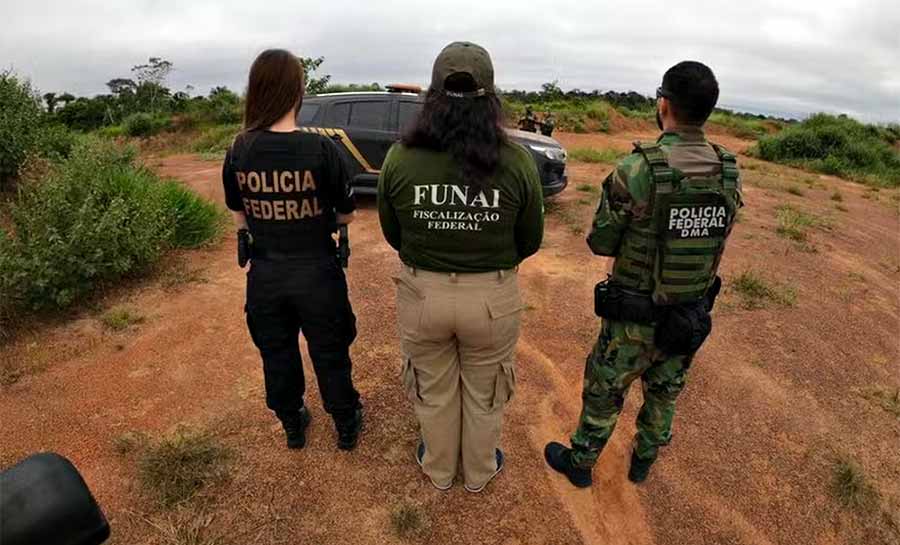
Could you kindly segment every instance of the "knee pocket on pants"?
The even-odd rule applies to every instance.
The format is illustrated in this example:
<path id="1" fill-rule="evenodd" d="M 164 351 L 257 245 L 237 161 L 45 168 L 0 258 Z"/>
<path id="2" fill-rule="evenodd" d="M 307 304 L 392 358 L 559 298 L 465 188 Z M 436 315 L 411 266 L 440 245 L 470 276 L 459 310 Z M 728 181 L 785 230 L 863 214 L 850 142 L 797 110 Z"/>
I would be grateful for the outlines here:
<path id="1" fill-rule="evenodd" d="M 415 403 L 420 403 L 423 401 L 421 397 L 417 376 L 411 360 L 410 358 L 405 358 L 401 373 L 401 377 L 405 392 L 409 400 Z"/>
<path id="2" fill-rule="evenodd" d="M 500 409 L 514 397 L 516 386 L 516 376 L 514 364 L 511 360 L 501 364 L 496 377 L 492 406 L 492 410 Z"/>

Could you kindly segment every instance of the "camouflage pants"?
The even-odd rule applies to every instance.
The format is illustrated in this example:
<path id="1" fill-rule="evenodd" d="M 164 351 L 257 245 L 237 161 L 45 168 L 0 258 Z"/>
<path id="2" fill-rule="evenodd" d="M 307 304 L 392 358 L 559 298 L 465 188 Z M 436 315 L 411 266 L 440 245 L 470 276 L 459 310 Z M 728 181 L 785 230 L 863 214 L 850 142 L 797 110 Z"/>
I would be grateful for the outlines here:
<path id="1" fill-rule="evenodd" d="M 629 386 L 637 377 L 642 379 L 644 402 L 637 419 L 637 434 L 635 438 L 635 452 L 640 459 L 654 461 L 660 448 L 670 441 L 676 399 L 684 387 L 686 371 L 690 365 L 691 356 L 669 357 L 657 350 L 653 343 L 653 328 L 635 323 L 604 320 L 599 338 L 586 362 L 583 392 L 583 406 L 578 428 L 571 438 L 573 463 L 582 468 L 592 468 L 615 428 Z"/>

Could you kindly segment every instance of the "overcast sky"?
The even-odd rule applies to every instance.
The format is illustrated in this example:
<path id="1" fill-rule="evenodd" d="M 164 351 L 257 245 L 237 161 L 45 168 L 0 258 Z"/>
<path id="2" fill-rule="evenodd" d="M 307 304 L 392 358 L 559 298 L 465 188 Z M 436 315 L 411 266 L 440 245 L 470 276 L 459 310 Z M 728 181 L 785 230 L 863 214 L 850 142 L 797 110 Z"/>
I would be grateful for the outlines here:
<path id="1" fill-rule="evenodd" d="M 145 62 L 149 56 L 162 56 L 175 64 L 170 87 L 182 90 L 188 83 L 203 93 L 220 84 L 242 92 L 248 68 L 256 54 L 267 47 L 286 47 L 299 55 L 327 57 L 321 72 L 331 74 L 334 82 L 409 82 L 427 84 L 433 59 L 446 42 L 469 39 L 486 47 L 493 57 L 499 87 L 537 89 L 543 82 L 557 80 L 564 89 L 634 90 L 652 95 L 666 68 L 683 59 L 701 60 L 712 67 L 720 81 L 722 106 L 778 114 L 802 115 L 814 111 L 844 112 L 869 121 L 900 121 L 900 0 L 707 0 L 601 2 L 596 0 L 486 0 L 416 1 L 282 0 L 144 0 L 94 1 L 0 0 L 0 69 L 11 68 L 30 79 L 42 91 L 68 91 L 82 96 L 106 92 L 105 82 L 115 77 L 129 77 L 130 66 Z"/>

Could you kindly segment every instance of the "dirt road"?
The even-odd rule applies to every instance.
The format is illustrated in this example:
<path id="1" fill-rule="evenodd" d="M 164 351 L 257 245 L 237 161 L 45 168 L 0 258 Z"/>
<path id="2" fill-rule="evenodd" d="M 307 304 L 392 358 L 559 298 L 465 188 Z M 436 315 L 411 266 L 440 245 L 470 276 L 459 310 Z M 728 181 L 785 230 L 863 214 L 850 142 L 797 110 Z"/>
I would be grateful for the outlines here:
<path id="1" fill-rule="evenodd" d="M 111 518 L 114 544 L 162 543 L 161 523 L 202 512 L 213 516 L 206 533 L 224 543 L 382 544 L 407 542 L 441 544 L 765 544 L 899 543 L 900 536 L 888 521 L 900 521 L 900 419 L 871 401 L 874 391 L 900 389 L 900 231 L 896 192 L 872 192 L 853 184 L 744 158 L 746 207 L 723 264 L 726 283 L 750 268 L 774 284 L 795 289 L 796 306 L 744 309 L 736 292 L 727 290 L 717 310 L 714 334 L 697 358 L 676 416 L 675 437 L 644 486 L 635 487 L 625 477 L 640 390 L 632 389 L 619 428 L 596 469 L 594 488 L 578 491 L 545 467 L 540 451 L 547 440 L 567 438 L 578 418 L 583 361 L 599 329 L 591 303 L 593 283 L 605 276 L 608 261 L 592 256 L 583 241 L 601 182 L 612 165 L 571 163 L 571 184 L 548 213 L 546 241 L 538 255 L 523 264 L 520 275 L 527 305 L 518 353 L 519 389 L 503 431 L 508 468 L 482 495 L 467 494 L 460 485 L 445 494 L 431 488 L 412 460 L 417 437 L 412 411 L 401 392 L 392 282 L 398 259 L 381 237 L 373 201 L 361 199 L 358 221 L 352 225 L 351 297 L 359 320 L 359 338 L 353 348 L 356 381 L 367 407 L 368 423 L 360 447 L 353 454 L 339 453 L 312 380 L 307 398 L 314 417 L 308 447 L 298 453 L 285 451 L 277 423 L 264 406 L 261 366 L 243 322 L 244 273 L 235 266 L 231 237 L 209 249 L 184 253 L 173 280 L 153 279 L 101 302 L 135 309 L 146 319 L 122 333 L 109 332 L 99 323 L 100 310 L 22 337 L 0 353 L 27 369 L 24 378 L 0 391 L 0 468 L 36 450 L 55 450 L 74 460 Z M 133 459 L 116 454 L 114 439 L 133 430 L 160 436 L 182 424 L 211 430 L 238 453 L 231 479 L 191 506 L 175 513 L 157 510 L 142 496 Z M 842 508 L 829 492 L 834 462 L 841 455 L 858 461 L 881 494 L 880 511 L 865 516 Z M 189 155 L 152 160 L 151 166 L 184 182 L 208 198 L 222 202 L 218 165 Z M 803 245 L 776 235 L 776 206 L 786 203 L 822 219 Z M 395 536 L 389 513 L 400 504 L 418 505 L 426 516 L 425 530 L 405 541 Z M 566 147 L 628 147 L 635 135 L 562 135 Z M 743 150 L 748 143 L 720 136 L 731 149 Z"/>

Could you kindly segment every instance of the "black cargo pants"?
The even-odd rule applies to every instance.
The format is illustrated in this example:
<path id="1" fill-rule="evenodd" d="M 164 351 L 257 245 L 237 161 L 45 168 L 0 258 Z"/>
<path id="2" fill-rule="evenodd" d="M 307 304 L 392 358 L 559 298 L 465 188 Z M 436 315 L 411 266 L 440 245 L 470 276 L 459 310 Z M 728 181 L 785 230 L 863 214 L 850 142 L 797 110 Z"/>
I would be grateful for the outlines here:
<path id="1" fill-rule="evenodd" d="M 334 257 L 277 260 L 253 259 L 248 275 L 246 313 L 250 334 L 263 359 L 267 406 L 279 416 L 294 413 L 304 406 L 305 383 L 298 338 L 301 330 L 306 337 L 325 410 L 338 422 L 351 418 L 359 405 L 359 395 L 352 384 L 349 348 L 356 335 L 355 318 L 349 300 L 344 272 Z"/>

